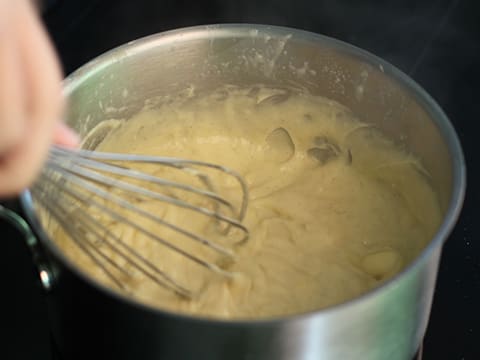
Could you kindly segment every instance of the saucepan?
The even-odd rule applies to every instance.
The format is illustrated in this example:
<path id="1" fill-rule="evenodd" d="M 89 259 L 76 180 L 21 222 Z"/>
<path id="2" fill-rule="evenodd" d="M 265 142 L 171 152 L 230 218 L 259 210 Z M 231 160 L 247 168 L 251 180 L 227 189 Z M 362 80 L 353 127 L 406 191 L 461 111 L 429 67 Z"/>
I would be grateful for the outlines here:
<path id="1" fill-rule="evenodd" d="M 392 65 L 369 53 L 353 46 L 324 36 L 288 28 L 253 25 L 214 25 L 181 29 L 158 34 L 125 44 L 102 55 L 79 69 L 65 80 L 64 89 L 69 102 L 65 121 L 83 136 L 105 119 L 128 119 L 145 105 L 146 100 L 194 87 L 198 91 L 207 91 L 225 84 L 244 86 L 260 84 L 273 87 L 294 87 L 335 100 L 351 109 L 360 120 L 373 124 L 401 145 L 419 157 L 430 174 L 432 185 L 438 193 L 443 213 L 443 220 L 435 235 L 417 258 L 400 273 L 374 290 L 349 301 L 329 308 L 298 315 L 259 320 L 220 320 L 177 314 L 152 308 L 111 290 L 92 280 L 67 259 L 46 234 L 29 192 L 25 191 L 20 198 L 24 219 L 3 210 L 3 214 L 16 222 L 24 231 L 48 298 L 49 313 L 53 339 L 64 359 L 202 359 L 287 360 L 334 359 L 405 360 L 413 357 L 426 331 L 442 248 L 460 213 L 466 186 L 465 164 L 460 144 L 453 127 L 439 106 L 419 85 Z"/>

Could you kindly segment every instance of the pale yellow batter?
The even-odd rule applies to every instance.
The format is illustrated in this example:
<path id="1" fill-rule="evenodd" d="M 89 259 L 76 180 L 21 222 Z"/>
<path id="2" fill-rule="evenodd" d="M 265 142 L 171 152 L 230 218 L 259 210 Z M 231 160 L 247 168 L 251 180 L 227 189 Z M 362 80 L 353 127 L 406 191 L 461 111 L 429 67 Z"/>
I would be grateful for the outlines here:
<path id="1" fill-rule="evenodd" d="M 212 237 L 236 252 L 236 262 L 222 264 L 236 276 L 227 278 L 209 272 L 120 223 L 109 220 L 106 227 L 124 238 L 153 262 L 186 285 L 196 290 L 194 300 L 185 300 L 161 288 L 144 276 L 121 277 L 133 296 L 163 309 L 226 318 L 259 318 L 298 313 L 330 306 L 360 295 L 396 273 L 415 258 L 435 232 L 442 218 L 436 195 L 429 185 L 428 176 L 416 159 L 400 150 L 373 128 L 356 120 L 347 109 L 337 103 L 322 98 L 270 89 L 228 89 L 219 90 L 208 96 L 190 97 L 168 102 L 158 109 L 143 111 L 128 121 L 118 123 L 96 149 L 106 151 L 172 156 L 214 162 L 234 169 L 244 176 L 250 191 L 249 205 L 244 224 L 250 229 L 250 240 L 242 246 L 231 246 L 232 239 L 220 236 L 215 225 L 186 211 L 153 201 L 140 203 L 143 208 L 168 220 Z M 111 284 L 108 279 L 74 243 L 58 232 L 56 238 L 63 249 L 85 270 L 101 280 Z M 184 247 L 189 251 L 221 264 L 224 259 L 161 228 L 154 228 L 154 232 Z M 220 190 L 235 202 L 236 187 L 220 177 Z M 153 225 L 139 217 L 134 220 L 148 227 Z M 160 170 L 157 175 L 170 176 L 168 170 Z M 173 175 L 174 179 L 185 179 L 183 175 Z"/>

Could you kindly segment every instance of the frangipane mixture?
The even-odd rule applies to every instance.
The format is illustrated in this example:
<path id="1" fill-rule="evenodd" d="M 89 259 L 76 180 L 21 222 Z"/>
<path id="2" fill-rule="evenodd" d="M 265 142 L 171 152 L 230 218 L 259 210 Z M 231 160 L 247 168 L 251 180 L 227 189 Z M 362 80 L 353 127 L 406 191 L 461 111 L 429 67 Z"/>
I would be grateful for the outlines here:
<path id="1" fill-rule="evenodd" d="M 249 203 L 244 223 L 250 231 L 250 240 L 241 246 L 235 246 L 233 240 L 219 234 L 218 224 L 180 208 L 157 201 L 139 201 L 138 205 L 149 212 L 228 246 L 236 253 L 235 261 L 228 261 L 206 249 L 161 227 L 151 230 L 187 250 L 218 264 L 233 273 L 233 277 L 220 276 L 204 269 L 120 222 L 96 216 L 109 229 L 195 293 L 194 299 L 185 299 L 165 290 L 144 276 L 137 276 L 127 263 L 123 266 L 134 275 L 120 277 L 133 296 L 153 306 L 178 312 L 225 318 L 261 318 L 305 312 L 343 302 L 366 292 L 397 273 L 417 256 L 434 234 L 441 221 L 441 214 L 436 194 L 429 184 L 428 175 L 416 158 L 398 148 L 373 127 L 359 121 L 343 106 L 327 99 L 279 89 L 261 88 L 241 89 L 232 87 L 219 90 L 207 95 L 172 100 L 155 109 L 145 109 L 127 121 L 118 121 L 96 149 L 103 151 L 169 156 L 213 162 L 233 168 L 244 177 L 249 187 Z M 110 279 L 59 229 L 54 237 L 60 247 L 84 270 L 100 281 L 113 286 Z M 220 190 L 234 201 L 239 189 L 231 182 L 219 178 Z M 173 170 L 161 169 L 155 175 L 185 180 L 182 174 L 168 174 Z M 147 227 L 154 226 L 140 216 L 134 220 Z"/>

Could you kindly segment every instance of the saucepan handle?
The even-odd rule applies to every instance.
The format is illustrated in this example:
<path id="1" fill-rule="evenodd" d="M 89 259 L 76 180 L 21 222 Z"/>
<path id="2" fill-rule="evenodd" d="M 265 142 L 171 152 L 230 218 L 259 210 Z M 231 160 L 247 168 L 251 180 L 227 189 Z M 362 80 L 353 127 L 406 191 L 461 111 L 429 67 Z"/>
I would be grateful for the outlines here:
<path id="1" fill-rule="evenodd" d="M 46 257 L 44 249 L 37 239 L 28 223 L 22 217 L 12 210 L 0 204 L 0 219 L 4 219 L 14 226 L 22 235 L 32 255 L 33 261 L 37 269 L 41 285 L 46 291 L 51 291 L 55 282 L 55 274 L 54 269 Z"/>

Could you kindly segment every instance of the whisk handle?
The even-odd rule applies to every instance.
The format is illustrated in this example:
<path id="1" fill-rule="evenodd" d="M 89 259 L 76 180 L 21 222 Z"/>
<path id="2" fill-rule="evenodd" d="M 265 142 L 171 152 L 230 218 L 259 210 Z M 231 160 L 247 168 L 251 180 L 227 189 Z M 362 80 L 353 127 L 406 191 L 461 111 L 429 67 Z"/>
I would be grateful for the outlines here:
<path id="1" fill-rule="evenodd" d="M 52 290 L 55 282 L 55 278 L 53 269 L 46 257 L 45 252 L 29 225 L 21 216 L 14 211 L 0 204 L 0 219 L 6 220 L 11 224 L 22 234 L 27 245 L 32 255 L 33 262 L 37 269 L 41 285 L 46 291 Z"/>

